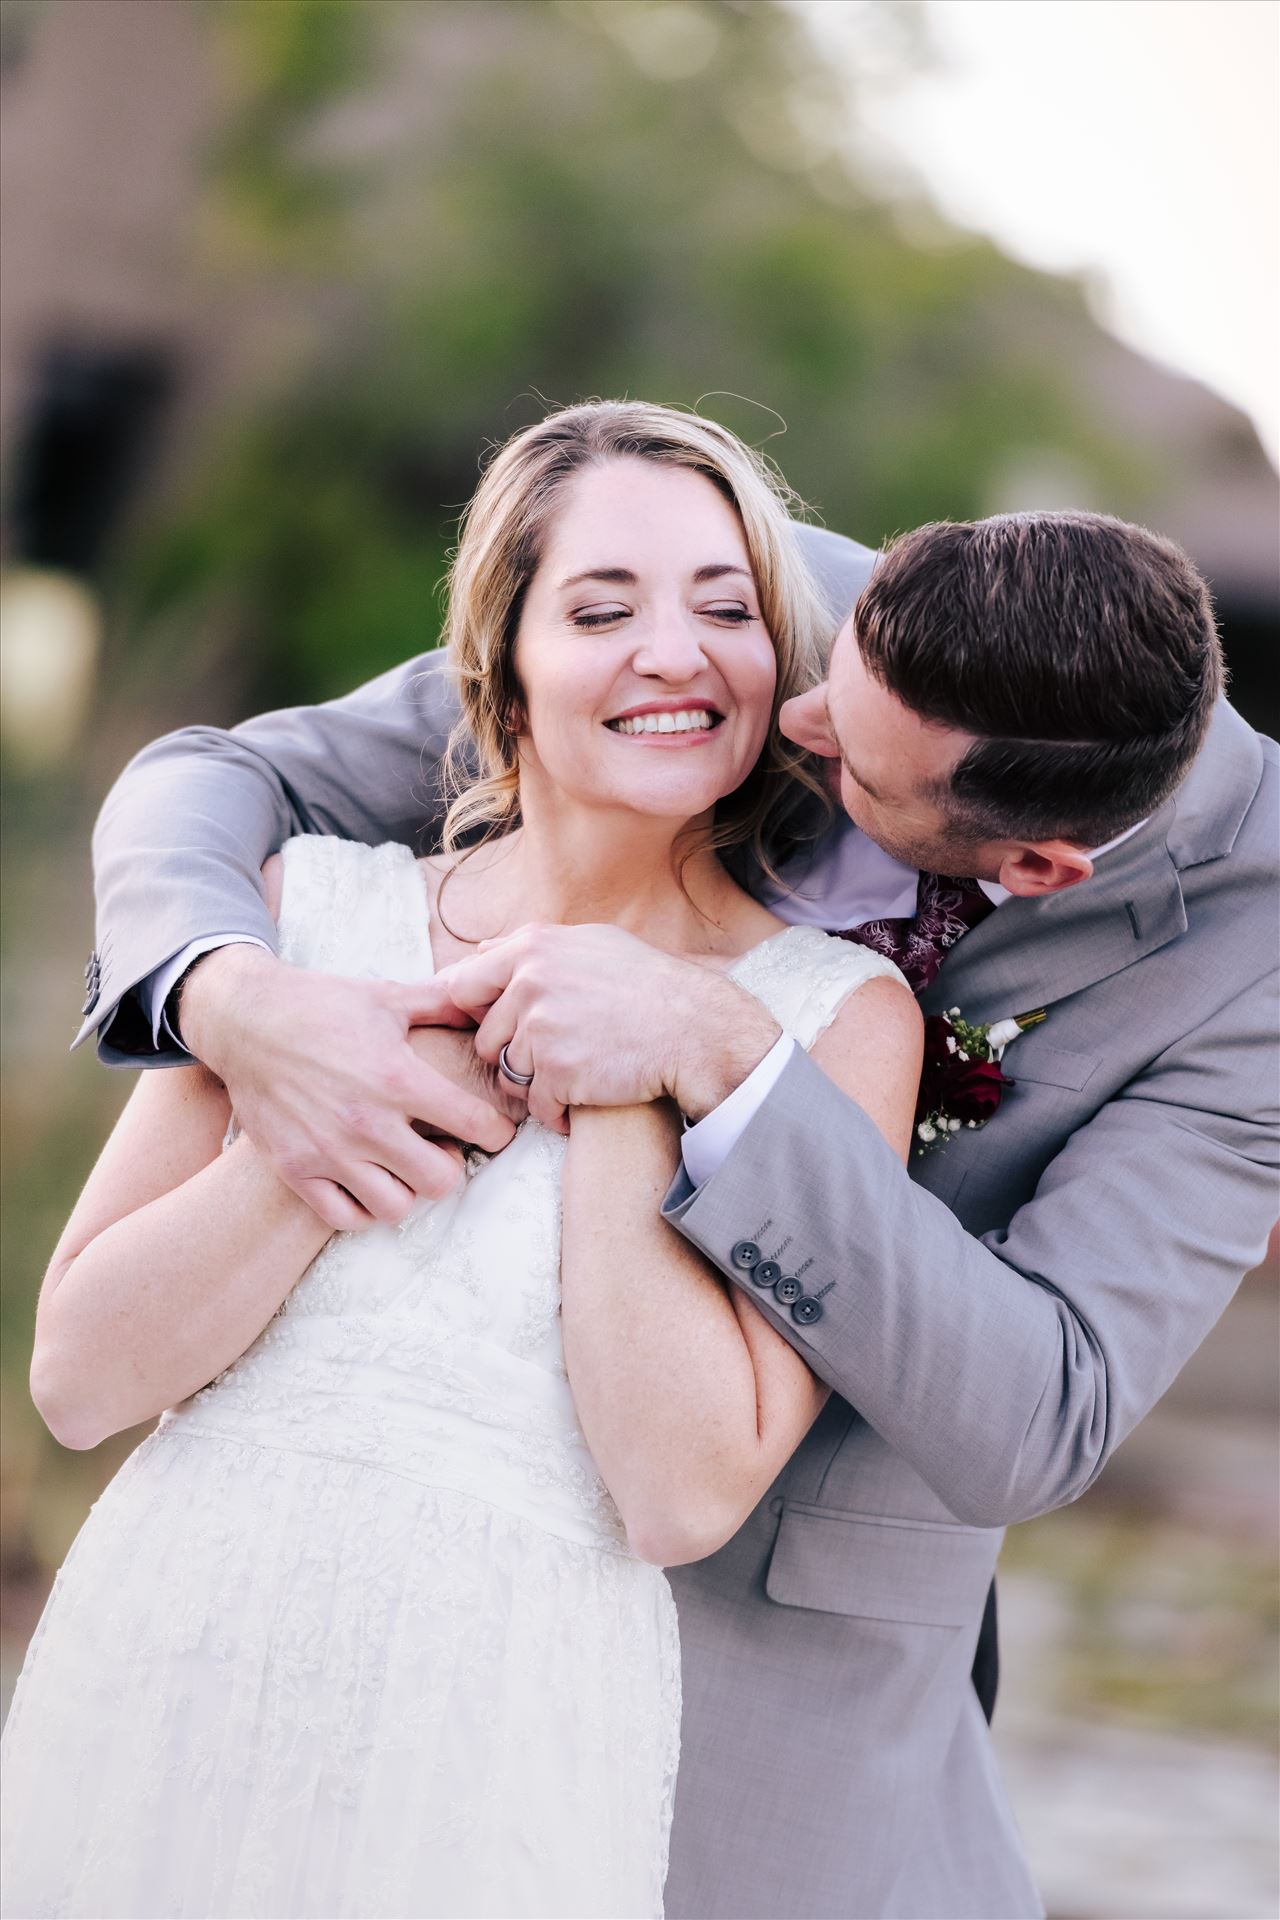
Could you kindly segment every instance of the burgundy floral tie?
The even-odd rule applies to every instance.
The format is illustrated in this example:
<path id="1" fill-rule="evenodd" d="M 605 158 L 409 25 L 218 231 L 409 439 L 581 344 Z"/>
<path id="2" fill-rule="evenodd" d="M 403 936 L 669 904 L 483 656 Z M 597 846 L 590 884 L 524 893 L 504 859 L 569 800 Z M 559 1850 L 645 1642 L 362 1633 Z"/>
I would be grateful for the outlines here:
<path id="1" fill-rule="evenodd" d="M 932 985 L 950 948 L 995 908 L 976 881 L 921 872 L 915 917 L 874 921 L 840 932 L 840 937 L 864 945 L 894 961 L 917 996 Z"/>

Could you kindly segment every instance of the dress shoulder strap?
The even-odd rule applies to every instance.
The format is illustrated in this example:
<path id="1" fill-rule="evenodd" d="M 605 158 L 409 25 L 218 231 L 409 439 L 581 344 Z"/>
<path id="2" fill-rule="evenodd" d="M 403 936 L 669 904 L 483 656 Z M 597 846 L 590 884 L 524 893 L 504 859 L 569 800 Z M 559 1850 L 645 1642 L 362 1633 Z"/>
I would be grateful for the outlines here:
<path id="1" fill-rule="evenodd" d="M 415 982 L 430 978 L 434 970 L 430 941 L 427 892 L 412 850 L 400 842 L 389 842 L 373 847 L 331 836 L 303 835 L 288 840 L 282 849 L 283 885 L 279 926 L 280 957 L 292 965 L 350 977 Z"/>
<path id="2" fill-rule="evenodd" d="M 849 996 L 873 977 L 890 977 L 907 984 L 894 962 L 868 948 L 808 926 L 793 926 L 745 954 L 731 970 L 731 976 L 765 1005 L 784 1030 L 809 1050 Z"/>

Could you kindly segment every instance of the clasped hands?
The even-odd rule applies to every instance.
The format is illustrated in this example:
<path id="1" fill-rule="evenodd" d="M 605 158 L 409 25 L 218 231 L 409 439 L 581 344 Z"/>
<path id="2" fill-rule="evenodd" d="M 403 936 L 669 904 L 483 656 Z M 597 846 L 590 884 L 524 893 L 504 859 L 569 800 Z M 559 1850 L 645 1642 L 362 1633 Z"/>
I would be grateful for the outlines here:
<path id="1" fill-rule="evenodd" d="M 778 1025 L 757 1000 L 713 968 L 663 953 L 611 926 L 531 926 L 489 943 L 420 984 L 357 981 L 289 967 L 260 949 L 240 945 L 218 949 L 197 963 L 184 990 L 181 1027 L 190 1051 L 224 1082 L 242 1128 L 289 1186 L 335 1231 L 403 1221 L 418 1197 L 438 1198 L 458 1184 L 464 1142 L 493 1153 L 505 1148 L 525 1114 L 565 1133 L 573 1107 L 625 1107 L 670 1098 L 693 1120 L 710 1111 L 750 1072 L 778 1037 Z M 505 1044 L 511 1066 L 534 1077 L 522 1091 L 496 1071 Z"/>

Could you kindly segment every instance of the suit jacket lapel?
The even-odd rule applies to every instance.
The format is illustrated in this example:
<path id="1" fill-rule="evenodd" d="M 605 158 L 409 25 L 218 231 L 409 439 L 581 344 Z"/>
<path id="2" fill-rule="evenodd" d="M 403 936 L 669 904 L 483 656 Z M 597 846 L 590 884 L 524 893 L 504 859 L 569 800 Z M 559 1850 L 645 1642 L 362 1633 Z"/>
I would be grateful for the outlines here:
<path id="1" fill-rule="evenodd" d="M 1170 810 L 1166 807 L 1131 841 L 1115 851 L 1091 880 L 1065 892 L 1038 899 L 1013 899 L 991 914 L 957 944 L 920 1004 L 926 1013 L 941 1012 L 947 1005 L 960 1004 L 967 1018 L 985 1020 L 1049 1006 L 1129 966 L 1185 931 L 1187 923 L 1179 875 L 1165 843 Z"/>

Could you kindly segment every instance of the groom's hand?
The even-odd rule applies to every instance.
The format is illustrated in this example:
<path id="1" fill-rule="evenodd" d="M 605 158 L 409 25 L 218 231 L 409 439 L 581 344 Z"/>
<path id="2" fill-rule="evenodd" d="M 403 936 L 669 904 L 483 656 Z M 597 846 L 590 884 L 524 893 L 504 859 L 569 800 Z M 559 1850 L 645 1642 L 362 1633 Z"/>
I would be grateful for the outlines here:
<path id="1" fill-rule="evenodd" d="M 421 1131 L 499 1152 L 515 1130 L 511 1113 L 501 1111 L 491 1074 L 475 1056 L 471 1032 L 422 1032 L 420 1021 L 438 1022 L 438 995 L 423 986 L 347 979 L 287 966 L 260 948 L 239 944 L 217 949 L 197 962 L 182 987 L 180 1021 L 184 1043 L 226 1085 L 238 1121 L 286 1184 L 335 1230 L 361 1229 L 377 1219 L 393 1225 L 407 1216 L 416 1196 L 438 1197 L 458 1183 L 458 1154 Z M 443 1019 L 470 1028 L 463 1016 L 446 1007 Z"/>
<path id="2" fill-rule="evenodd" d="M 528 1092 L 529 1112 L 546 1125 L 561 1126 L 571 1107 L 634 1105 L 670 1097 L 689 1118 L 700 1119 L 740 1083 L 779 1037 L 779 1026 L 756 999 L 710 967 L 663 953 L 610 926 L 530 926 L 441 971 L 426 987 L 434 1019 L 468 1016 L 477 1021 L 476 1052 L 493 1064 L 506 1044 L 511 1067 L 535 1076 Z"/>

